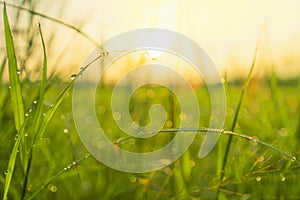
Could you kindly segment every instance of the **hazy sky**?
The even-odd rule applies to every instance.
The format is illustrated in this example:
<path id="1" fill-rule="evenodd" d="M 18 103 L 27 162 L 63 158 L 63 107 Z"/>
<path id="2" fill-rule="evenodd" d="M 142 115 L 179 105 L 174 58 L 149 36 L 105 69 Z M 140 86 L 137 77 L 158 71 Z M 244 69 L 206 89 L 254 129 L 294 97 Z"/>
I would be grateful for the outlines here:
<path id="1" fill-rule="evenodd" d="M 109 38 L 117 34 L 134 29 L 147 27 L 164 28 L 174 30 L 186 35 L 197 42 L 206 49 L 208 53 L 215 62 L 221 71 L 233 64 L 238 68 L 244 68 L 248 69 L 252 60 L 255 46 L 260 30 L 264 27 L 262 34 L 260 38 L 263 47 L 261 50 L 262 58 L 269 61 L 272 53 L 276 67 L 279 73 L 283 73 L 289 71 L 299 71 L 300 41 L 300 0 L 228 0 L 224 1 L 220 0 L 188 0 L 184 1 L 174 0 L 91 0 L 84 1 L 80 0 L 70 0 L 66 1 L 56 0 L 42 2 L 36 9 L 41 12 L 53 17 L 57 17 L 76 26 L 80 26 L 87 33 L 97 40 Z M 73 32 L 49 22 L 39 19 L 45 24 L 44 29 L 56 30 L 58 34 L 57 47 L 63 46 L 70 42 L 76 46 L 76 40 Z M 79 63 L 94 49 L 90 44 L 81 44 L 77 44 L 83 48 L 77 48 Z M 286 63 L 289 63 L 289 70 L 286 70 Z M 73 56 L 72 49 L 68 49 Z M 79 41 L 89 43 L 86 40 Z"/>

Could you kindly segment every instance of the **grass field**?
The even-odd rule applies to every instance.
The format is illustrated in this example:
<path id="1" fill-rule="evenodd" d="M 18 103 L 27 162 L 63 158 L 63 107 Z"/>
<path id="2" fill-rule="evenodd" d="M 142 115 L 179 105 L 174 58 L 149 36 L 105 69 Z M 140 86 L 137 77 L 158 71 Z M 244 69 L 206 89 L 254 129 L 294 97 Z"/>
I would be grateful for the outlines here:
<path id="1" fill-rule="evenodd" d="M 217 145 L 207 157 L 199 160 L 198 152 L 206 133 L 200 132 L 187 152 L 177 161 L 165 168 L 148 173 L 128 173 L 116 171 L 102 164 L 90 155 L 81 142 L 74 124 L 72 112 L 72 87 L 75 80 L 64 80 L 56 76 L 47 77 L 47 58 L 41 28 L 40 30 L 40 49 L 44 54 L 39 81 L 31 81 L 27 75 L 20 76 L 14 46 L 6 13 L 4 10 L 3 27 L 4 25 L 7 56 L 5 56 L 1 70 L 9 67 L 9 82 L 1 80 L 0 91 L 0 159 L 0 196 L 4 199 L 55 199 L 296 199 L 300 198 L 300 165 L 299 161 L 300 157 L 300 78 L 280 80 L 274 72 L 270 77 L 249 79 L 244 95 L 241 97 L 245 80 L 241 78 L 231 82 L 224 81 L 227 102 L 224 128 L 227 132 L 223 131 Z M 112 142 L 120 141 L 116 145 L 134 152 L 148 152 L 163 146 L 173 138 L 174 133 L 163 132 L 149 139 L 139 139 L 121 140 L 126 136 L 114 122 L 110 105 L 113 86 L 103 83 L 97 89 L 97 100 L 95 106 L 99 122 Z M 168 122 L 164 128 L 176 128 L 181 115 L 178 111 L 179 106 L 175 96 L 164 87 L 147 85 L 136 90 L 131 99 L 130 110 L 133 119 L 143 125 L 149 123 L 148 111 L 151 105 L 159 103 L 166 109 Z M 193 88 L 197 96 L 201 113 L 199 127 L 208 127 L 211 115 L 208 89 L 204 85 Z M 224 158 L 226 150 L 229 150 L 224 163 Z M 182 90 L 188 98 L 190 93 Z M 227 144 L 231 136 L 230 149 Z M 230 131 L 234 131 L 235 135 L 229 135 Z M 243 134 L 251 137 L 242 138 Z M 124 86 L 124 93 L 128 88 Z"/>

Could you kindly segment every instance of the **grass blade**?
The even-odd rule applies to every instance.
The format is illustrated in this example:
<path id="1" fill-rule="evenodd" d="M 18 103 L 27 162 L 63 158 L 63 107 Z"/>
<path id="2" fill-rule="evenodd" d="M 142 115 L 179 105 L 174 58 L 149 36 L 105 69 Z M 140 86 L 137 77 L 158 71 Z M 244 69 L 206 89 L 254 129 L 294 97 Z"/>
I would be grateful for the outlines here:
<path id="1" fill-rule="evenodd" d="M 242 103 L 243 101 L 245 92 L 249 84 L 254 68 L 256 61 L 257 54 L 259 43 L 259 39 L 256 44 L 255 52 L 254 55 L 250 69 L 250 70 L 244 83 L 244 84 L 239 100 L 234 117 L 234 118 L 230 131 L 234 131 L 236 127 L 237 121 Z M 228 155 L 231 147 L 233 135 L 229 135 L 229 138 L 226 145 L 225 152 L 221 166 L 221 173 L 219 177 L 221 182 L 223 178 L 224 178 Z M 217 198 L 219 198 L 219 187 L 217 190 Z"/>
<path id="2" fill-rule="evenodd" d="M 0 82 L 2 82 L 3 75 L 5 66 L 7 61 L 6 57 L 2 62 L 0 70 Z"/>
<path id="3" fill-rule="evenodd" d="M 12 177 L 15 166 L 15 163 L 17 155 L 18 149 L 22 140 L 24 136 L 25 130 L 26 125 L 28 121 L 28 119 L 27 117 L 25 121 L 23 124 L 20 129 L 18 136 L 18 138 L 14 145 L 12 152 L 10 156 L 7 168 L 5 180 L 3 196 L 3 200 L 7 199 L 7 196 L 9 189 Z"/>
<path id="4" fill-rule="evenodd" d="M 153 130 L 148 132 L 144 132 L 145 135 L 150 134 L 161 133 L 165 133 L 192 132 L 196 132 L 208 134 L 211 133 L 217 133 L 215 132 L 225 135 L 227 135 L 240 138 L 254 142 L 255 142 L 265 147 L 273 150 L 288 158 L 293 162 L 299 165 L 300 165 L 300 163 L 297 159 L 297 158 L 282 150 L 272 145 L 262 141 L 256 138 L 245 134 L 241 134 L 231 131 L 227 131 L 223 129 L 212 129 L 203 127 L 201 128 L 174 128 L 157 130 Z M 74 162 L 69 163 L 71 164 L 65 165 L 69 167 L 59 171 L 55 174 L 47 179 L 43 184 L 37 187 L 38 189 L 27 199 L 29 200 L 35 198 L 41 191 L 45 189 L 48 184 L 53 180 L 60 176 L 62 174 L 68 171 L 72 168 L 78 166 L 76 165 L 82 162 L 88 158 L 91 157 L 91 154 L 88 154 L 83 157 L 79 159 Z M 134 137 L 128 137 L 121 140 L 115 141 L 114 144 L 115 144 L 129 140 Z M 176 168 L 179 162 L 175 162 Z M 173 175 L 176 176 L 175 174 L 174 170 Z M 180 188 L 180 185 L 176 186 Z M 96 153 L 98 152 L 94 152 L 92 154 Z M 106 148 L 105 146 L 102 148 Z M 160 193 L 157 194 L 160 195 Z M 99 150 L 100 151 L 103 149 Z"/>
<path id="5" fill-rule="evenodd" d="M 8 59 L 9 73 L 9 77 L 10 87 L 12 106 L 15 123 L 15 125 L 18 132 L 24 121 L 24 108 L 21 89 L 21 85 L 18 74 L 17 61 L 16 59 L 14 45 L 10 28 L 7 15 L 6 6 L 4 3 L 3 16 L 4 22 L 5 36 L 7 55 Z"/>
<path id="6" fill-rule="evenodd" d="M 41 84 L 39 94 L 38 102 L 35 115 L 34 118 L 35 125 L 34 126 L 34 133 L 36 133 L 37 132 L 41 122 L 43 112 L 42 112 L 44 97 L 46 88 L 47 74 L 47 60 L 45 44 L 44 42 L 43 35 L 42 33 L 40 24 L 38 24 L 39 31 L 42 43 L 43 51 L 44 62 L 43 65 L 43 71 Z"/>
<path id="7" fill-rule="evenodd" d="M 10 28 L 6 9 L 6 5 L 4 3 L 3 13 L 3 17 L 5 34 L 6 48 L 8 61 L 9 73 L 10 92 L 11 94 L 12 107 L 15 124 L 16 129 L 18 133 L 18 138 L 14 145 L 8 164 L 7 168 L 7 172 L 4 185 L 3 199 L 6 199 L 9 189 L 13 173 L 15 167 L 15 163 L 17 155 L 17 152 L 22 140 L 24 142 L 23 138 L 24 134 L 24 128 L 27 122 L 24 123 L 25 116 L 24 115 L 24 108 L 22 94 L 21 89 L 21 85 L 18 74 L 17 62 L 15 52 L 14 45 Z"/>
<path id="8" fill-rule="evenodd" d="M 39 94 L 38 102 L 36 110 L 34 117 L 34 135 L 36 135 L 40 126 L 43 113 L 43 103 L 46 89 L 47 75 L 47 58 L 45 44 L 42 32 L 40 23 L 38 23 L 38 27 L 41 39 L 43 50 L 44 63 L 43 64 L 43 71 L 41 84 Z M 26 154 L 24 166 L 26 166 L 24 169 L 25 174 L 23 190 L 23 197 L 25 196 L 26 192 L 27 185 L 28 181 L 29 172 L 31 164 L 32 151 L 32 147 L 30 150 L 29 156 L 27 158 L 27 153 L 24 154 Z"/>

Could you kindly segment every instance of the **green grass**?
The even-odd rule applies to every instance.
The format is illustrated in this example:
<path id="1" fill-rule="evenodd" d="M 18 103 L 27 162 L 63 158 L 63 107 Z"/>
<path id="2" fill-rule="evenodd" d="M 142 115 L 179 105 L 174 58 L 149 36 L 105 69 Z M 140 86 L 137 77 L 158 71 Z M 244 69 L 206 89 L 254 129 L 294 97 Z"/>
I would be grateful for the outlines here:
<path id="1" fill-rule="evenodd" d="M 85 66 L 72 80 L 65 81 L 54 75 L 49 76 L 47 63 L 46 42 L 40 26 L 36 27 L 39 32 L 40 42 L 38 51 L 43 52 L 41 67 L 40 81 L 32 81 L 27 77 L 20 78 L 18 74 L 17 56 L 14 50 L 15 45 L 13 41 L 6 10 L 4 6 L 3 19 L 7 54 L 2 62 L 1 77 L 5 66 L 9 68 L 9 82 L 2 81 L 0 87 L 0 140 L 1 146 L 0 161 L 0 196 L 4 199 L 62 199 L 184 199 L 241 199 L 291 199 L 300 197 L 299 185 L 300 167 L 299 161 L 300 155 L 299 147 L 300 143 L 300 79 L 279 80 L 274 72 L 270 78 L 254 79 L 246 78 L 246 85 L 243 80 L 225 82 L 227 97 L 226 119 L 224 129 L 216 130 L 207 129 L 211 115 L 209 95 L 206 86 L 198 86 L 194 91 L 197 96 L 201 113 L 199 125 L 205 128 L 193 130 L 199 133 L 187 153 L 171 165 L 163 169 L 148 173 L 137 174 L 120 172 L 103 165 L 89 154 L 79 139 L 72 117 L 72 85 L 89 65 Z M 173 125 L 168 124 L 154 137 L 147 139 L 128 139 L 126 134 L 122 132 L 113 120 L 113 114 L 110 108 L 113 86 L 103 83 L 97 89 L 97 100 L 95 106 L 99 122 L 111 141 L 127 150 L 135 152 L 148 152 L 161 147 L 170 141 L 176 132 L 180 117 L 178 101 L 175 96 L 165 88 L 149 85 L 139 88 L 132 97 L 130 107 L 132 118 L 142 124 L 149 123 L 148 111 L 151 105 L 159 103 L 167 109 L 167 118 Z M 197 155 L 204 138 L 210 131 L 222 133 L 218 144 L 206 158 L 199 159 Z M 50 18 L 32 10 L 26 10 L 32 14 Z M 220 179 L 220 170 L 226 167 L 226 171 Z M 150 91 L 156 95 L 153 99 L 146 93 Z M 188 98 L 189 94 L 186 90 L 181 90 Z M 78 32 L 73 25 L 68 27 Z M 128 87 L 123 87 L 124 92 L 128 91 Z M 61 20 L 55 22 L 64 25 Z"/>

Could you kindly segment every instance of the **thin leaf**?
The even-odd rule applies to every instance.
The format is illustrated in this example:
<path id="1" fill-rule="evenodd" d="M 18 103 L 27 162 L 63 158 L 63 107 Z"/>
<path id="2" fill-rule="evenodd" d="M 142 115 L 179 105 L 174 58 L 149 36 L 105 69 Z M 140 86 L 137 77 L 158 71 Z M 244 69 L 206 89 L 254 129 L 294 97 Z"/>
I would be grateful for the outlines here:
<path id="1" fill-rule="evenodd" d="M 27 122 L 27 118 L 24 124 L 24 109 L 22 96 L 21 89 L 21 84 L 18 75 L 17 63 L 15 53 L 13 41 L 9 24 L 6 10 L 6 6 L 4 3 L 3 14 L 5 34 L 6 47 L 8 60 L 9 72 L 9 78 L 11 89 L 11 96 L 13 113 L 15 124 L 16 129 L 18 133 L 18 137 L 15 143 L 8 163 L 6 176 L 4 186 L 3 199 L 7 199 L 7 196 L 9 189 L 15 165 L 18 149 L 22 140 L 23 140 L 25 126 Z"/>
<path id="2" fill-rule="evenodd" d="M 40 126 L 43 113 L 43 103 L 46 89 L 47 75 L 47 61 L 46 50 L 42 32 L 40 24 L 38 24 L 39 31 L 42 43 L 43 51 L 44 62 L 43 65 L 43 71 L 41 84 L 39 93 L 39 97 L 37 106 L 36 111 L 34 117 L 34 134 L 36 135 Z M 32 150 L 33 150 L 31 147 L 30 152 L 28 157 L 27 155 L 29 154 L 25 153 L 24 170 L 25 177 L 23 187 L 23 197 L 25 196 L 26 192 L 27 185 L 28 181 L 29 172 L 31 164 Z M 33 147 L 34 143 L 32 146 Z"/>
<path id="3" fill-rule="evenodd" d="M 26 127 L 28 120 L 28 118 L 27 117 L 25 121 L 23 124 L 20 129 L 17 140 L 15 143 L 11 154 L 9 160 L 6 172 L 5 182 L 4 187 L 3 200 L 8 198 L 7 197 L 7 196 L 9 189 L 12 177 L 15 166 L 15 163 L 17 155 L 18 149 L 22 140 L 23 136 L 24 138 L 25 128 Z"/>
<path id="4" fill-rule="evenodd" d="M 42 43 L 44 60 L 43 67 L 43 73 L 42 78 L 39 95 L 38 102 L 34 118 L 35 125 L 34 126 L 34 133 L 37 133 L 42 117 L 43 112 L 42 111 L 44 98 L 45 94 L 47 77 L 47 60 L 45 44 L 44 42 L 43 35 L 42 33 L 40 24 L 38 24 L 39 31 Z"/>
<path id="5" fill-rule="evenodd" d="M 24 121 L 24 108 L 21 89 L 21 84 L 19 79 L 17 66 L 17 62 L 15 54 L 14 45 L 8 20 L 6 8 L 6 5 L 4 4 L 3 14 L 4 22 L 5 36 L 7 55 L 8 59 L 9 73 L 9 77 L 11 96 L 13 113 L 15 122 L 15 125 L 18 132 Z"/>

